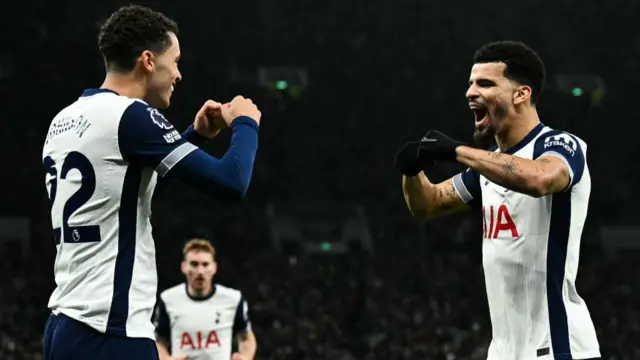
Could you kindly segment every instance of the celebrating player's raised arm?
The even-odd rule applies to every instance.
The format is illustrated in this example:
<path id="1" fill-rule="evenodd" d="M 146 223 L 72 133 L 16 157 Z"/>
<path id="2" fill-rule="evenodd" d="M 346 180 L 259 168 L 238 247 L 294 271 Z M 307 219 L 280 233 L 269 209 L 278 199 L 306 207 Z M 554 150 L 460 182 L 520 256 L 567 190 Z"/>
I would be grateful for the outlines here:
<path id="1" fill-rule="evenodd" d="M 431 183 L 422 170 L 432 164 L 432 158 L 420 156 L 420 141 L 406 143 L 398 152 L 395 158 L 395 165 L 403 175 L 402 183 L 404 198 L 407 205 L 412 214 L 418 218 L 425 219 L 432 219 L 469 209 L 469 205 L 473 206 L 479 203 L 480 195 L 479 178 L 477 173 L 473 171 L 467 171 L 438 184 Z"/>
<path id="2" fill-rule="evenodd" d="M 118 133 L 120 150 L 125 160 L 154 169 L 161 177 L 177 177 L 198 188 L 220 198 L 229 199 L 242 199 L 246 193 L 251 178 L 255 156 L 258 145 L 258 124 L 260 113 L 253 105 L 251 109 L 245 109 L 247 99 L 235 99 L 232 103 L 226 106 L 226 117 L 232 117 L 231 128 L 233 132 L 230 147 L 225 155 L 220 159 L 214 158 L 181 137 L 170 122 L 165 119 L 158 111 L 140 102 L 133 102 L 123 114 Z"/>
<path id="3" fill-rule="evenodd" d="M 457 147 L 456 152 L 458 161 L 476 170 L 490 180 L 509 189 L 533 196 L 538 197 L 563 191 L 578 181 L 581 177 L 584 169 L 585 157 L 578 140 L 570 135 L 559 131 L 551 131 L 538 139 L 534 146 L 533 159 L 526 159 L 516 156 L 494 152 L 489 152 L 464 146 Z"/>
<path id="4" fill-rule="evenodd" d="M 437 184 L 432 184 L 427 177 L 422 172 L 415 176 L 403 176 L 402 183 L 404 198 L 408 208 L 415 217 L 423 219 L 432 219 L 464 210 L 469 208 L 458 193 L 454 185 L 454 177 Z"/>
<path id="5" fill-rule="evenodd" d="M 516 156 L 466 147 L 461 147 L 457 150 L 459 162 L 473 168 L 493 182 L 511 190 L 538 197 L 562 191 L 570 184 L 571 179 L 568 167 L 564 161 L 554 156 L 544 156 L 534 160 L 521 158 Z"/>
<path id="6" fill-rule="evenodd" d="M 538 138 L 534 144 L 532 160 L 508 154 L 477 149 L 461 145 L 457 142 L 436 131 L 429 132 L 422 141 L 427 152 L 439 148 L 455 154 L 457 161 L 473 169 L 491 181 L 508 189 L 535 197 L 539 197 L 563 191 L 579 181 L 582 176 L 585 162 L 585 157 L 578 139 L 561 131 L 553 130 Z"/>

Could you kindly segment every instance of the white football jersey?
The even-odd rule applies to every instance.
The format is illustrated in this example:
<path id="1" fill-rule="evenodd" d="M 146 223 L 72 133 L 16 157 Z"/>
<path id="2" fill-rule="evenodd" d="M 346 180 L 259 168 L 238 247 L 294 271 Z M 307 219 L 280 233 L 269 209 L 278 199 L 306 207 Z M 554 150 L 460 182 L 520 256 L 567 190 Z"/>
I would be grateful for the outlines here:
<path id="1" fill-rule="evenodd" d="M 538 360 L 549 359 L 562 360 L 585 359 L 600 357 L 598 340 L 587 306 L 578 294 L 575 286 L 580 248 L 580 241 L 586 217 L 591 187 L 591 181 L 586 161 L 586 143 L 574 135 L 551 129 L 540 124 L 517 145 L 504 152 L 526 159 L 536 159 L 542 156 L 555 156 L 566 162 L 571 178 L 569 187 L 563 192 L 537 198 L 506 189 L 470 169 L 454 177 L 454 185 L 461 198 L 470 205 L 483 208 L 483 265 L 492 326 L 492 339 L 488 354 L 488 360 Z"/>
<path id="2" fill-rule="evenodd" d="M 154 323 L 156 327 L 156 338 L 170 344 L 170 353 L 174 356 L 186 356 L 192 360 L 230 360 L 232 352 L 233 335 L 251 330 L 248 314 L 248 306 L 240 291 L 216 284 L 209 296 L 202 298 L 196 298 L 189 295 L 186 284 L 179 284 L 162 292 L 160 296 L 155 310 Z"/>
<path id="3" fill-rule="evenodd" d="M 194 145 L 205 141 L 191 127 L 181 136 L 159 112 L 141 101 L 121 96 L 110 90 L 89 89 L 75 102 L 61 111 L 52 121 L 43 149 L 43 163 L 46 175 L 45 181 L 51 202 L 51 217 L 57 251 L 54 267 L 56 287 L 48 303 L 54 314 L 62 313 L 104 333 L 120 336 L 154 338 L 154 328 L 151 320 L 157 289 L 155 249 L 150 222 L 152 198 L 158 175 L 174 174 L 206 189 L 217 189 L 225 197 L 244 196 L 238 191 L 248 184 L 257 147 L 257 126 L 251 118 L 239 119 L 233 130 L 236 142 L 244 144 L 243 152 L 236 151 L 232 160 L 218 159 L 209 156 Z M 225 176 L 239 169 L 241 177 Z"/>

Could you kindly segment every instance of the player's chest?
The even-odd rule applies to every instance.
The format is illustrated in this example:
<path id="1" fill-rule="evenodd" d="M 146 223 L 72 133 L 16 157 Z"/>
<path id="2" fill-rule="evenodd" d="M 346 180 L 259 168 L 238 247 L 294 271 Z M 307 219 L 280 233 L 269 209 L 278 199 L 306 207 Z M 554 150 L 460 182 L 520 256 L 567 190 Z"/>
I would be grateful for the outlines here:
<path id="1" fill-rule="evenodd" d="M 181 352 L 202 351 L 218 351 L 225 347 L 231 337 L 232 330 L 235 317 L 235 312 L 232 307 L 223 305 L 213 306 L 209 305 L 205 306 L 183 306 L 170 313 L 171 330 L 174 348 Z"/>
<path id="2" fill-rule="evenodd" d="M 210 329 L 214 329 L 218 330 L 232 327 L 235 319 L 235 306 L 231 306 L 222 304 L 218 305 L 214 305 L 207 303 L 199 303 L 194 305 L 177 307 L 172 311 L 170 311 L 170 320 L 172 328 L 187 330 Z"/>
<path id="3" fill-rule="evenodd" d="M 492 182 L 481 176 L 482 205 L 483 227 L 483 234 L 485 239 L 496 239 L 513 240 L 522 237 L 527 227 L 527 218 L 535 211 L 536 199 L 530 196 L 513 191 Z"/>

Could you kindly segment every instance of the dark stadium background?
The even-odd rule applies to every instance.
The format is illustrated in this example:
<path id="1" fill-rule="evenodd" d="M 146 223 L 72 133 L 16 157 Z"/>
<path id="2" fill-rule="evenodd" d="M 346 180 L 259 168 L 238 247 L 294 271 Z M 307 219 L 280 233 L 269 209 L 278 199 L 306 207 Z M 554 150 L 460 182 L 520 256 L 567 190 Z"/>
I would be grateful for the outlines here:
<path id="1" fill-rule="evenodd" d="M 481 267 L 480 214 L 470 213 L 426 224 L 413 220 L 403 205 L 399 174 L 393 167 L 394 152 L 405 141 L 416 138 L 431 127 L 470 142 L 473 122 L 464 97 L 473 51 L 487 41 L 506 39 L 523 40 L 539 52 L 546 63 L 549 78 L 540 105 L 543 121 L 550 126 L 570 131 L 586 139 L 593 186 L 588 221 L 584 234 L 577 288 L 588 304 L 597 327 L 604 360 L 640 360 L 639 192 L 638 139 L 639 128 L 640 34 L 635 23 L 640 14 L 639 1 L 505 1 L 327 0 L 144 2 L 179 22 L 184 81 L 177 87 L 168 116 L 180 130 L 187 127 L 201 104 L 209 98 L 227 102 L 237 93 L 253 98 L 263 112 L 259 154 L 250 191 L 244 204 L 221 203 L 176 182 L 155 197 L 153 217 L 161 288 L 179 282 L 180 245 L 192 235 L 210 238 L 219 249 L 219 282 L 242 289 L 252 308 L 250 312 L 259 343 L 258 359 L 321 360 L 484 359 L 491 332 Z M 47 315 L 46 303 L 53 286 L 53 243 L 40 153 L 48 124 L 58 110 L 75 100 L 85 88 L 100 85 L 104 74 L 96 43 L 98 25 L 124 1 L 9 1 L 0 12 L 0 88 L 2 128 L 0 134 L 2 202 L 0 216 L 0 360 L 40 359 L 42 329 Z M 431 178 L 440 180 L 460 170 L 456 165 L 434 170 Z M 221 155 L 229 140 L 228 133 L 206 149 Z"/>

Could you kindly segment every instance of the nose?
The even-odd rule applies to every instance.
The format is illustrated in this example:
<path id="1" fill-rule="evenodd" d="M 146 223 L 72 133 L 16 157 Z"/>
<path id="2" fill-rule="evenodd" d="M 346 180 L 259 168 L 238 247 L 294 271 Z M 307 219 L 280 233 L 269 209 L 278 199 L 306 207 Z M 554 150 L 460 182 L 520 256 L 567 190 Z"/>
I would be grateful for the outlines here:
<path id="1" fill-rule="evenodd" d="M 473 101 L 479 97 L 480 96 L 478 91 L 477 90 L 476 86 L 475 86 L 472 84 L 471 84 L 468 89 L 466 93 L 466 97 L 469 101 Z"/>
<path id="2" fill-rule="evenodd" d="M 182 80 L 182 76 L 179 70 L 177 70 L 176 78 L 175 81 L 176 83 L 181 81 Z"/>

